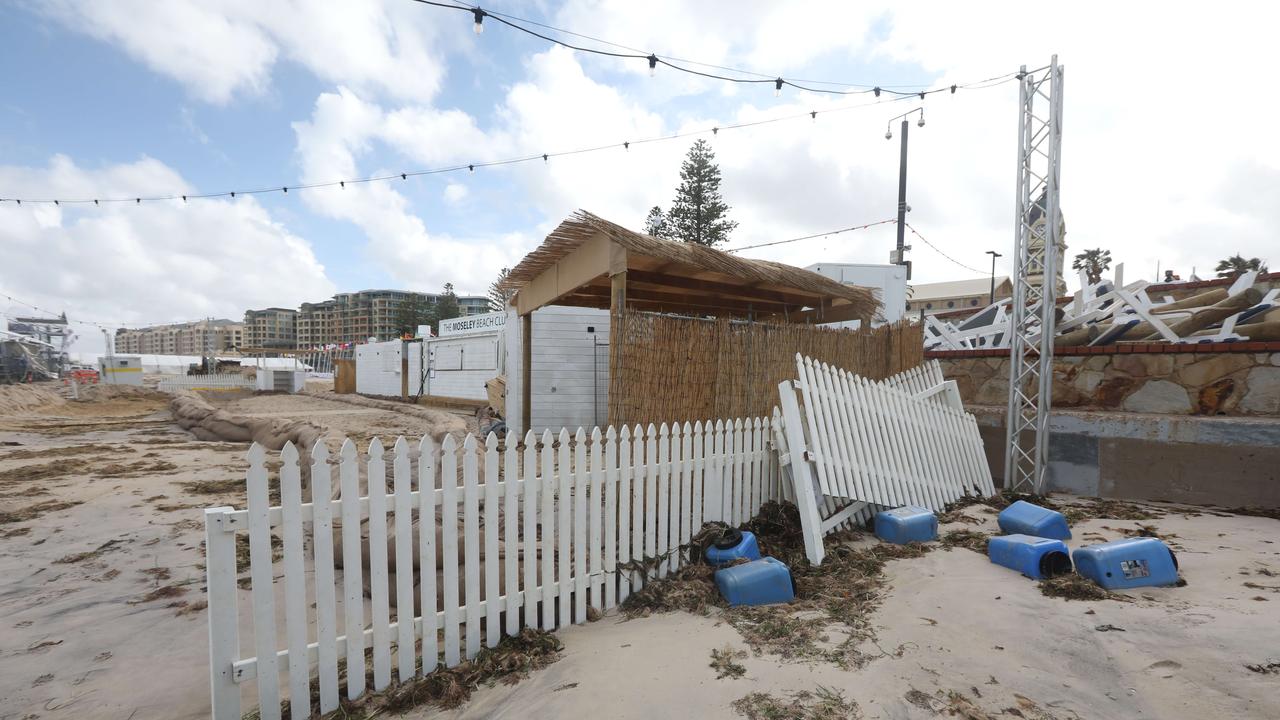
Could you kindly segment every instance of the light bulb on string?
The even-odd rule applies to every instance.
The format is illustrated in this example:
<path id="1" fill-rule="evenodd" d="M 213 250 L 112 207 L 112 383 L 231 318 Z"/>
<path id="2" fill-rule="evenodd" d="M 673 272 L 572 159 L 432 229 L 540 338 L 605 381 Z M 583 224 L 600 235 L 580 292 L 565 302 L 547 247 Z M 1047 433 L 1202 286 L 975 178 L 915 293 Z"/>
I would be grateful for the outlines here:
<path id="1" fill-rule="evenodd" d="M 775 82 L 775 97 L 780 97 L 783 85 L 784 82 L 782 78 L 777 78 Z"/>
<path id="2" fill-rule="evenodd" d="M 483 33 L 483 19 L 487 13 L 483 10 L 477 7 L 472 10 L 474 18 L 474 22 L 473 29 L 475 34 L 479 35 Z"/>
<path id="3" fill-rule="evenodd" d="M 650 77 L 654 77 L 656 74 L 656 68 L 658 60 L 655 54 L 651 54 L 648 58 L 649 68 L 649 73 Z"/>

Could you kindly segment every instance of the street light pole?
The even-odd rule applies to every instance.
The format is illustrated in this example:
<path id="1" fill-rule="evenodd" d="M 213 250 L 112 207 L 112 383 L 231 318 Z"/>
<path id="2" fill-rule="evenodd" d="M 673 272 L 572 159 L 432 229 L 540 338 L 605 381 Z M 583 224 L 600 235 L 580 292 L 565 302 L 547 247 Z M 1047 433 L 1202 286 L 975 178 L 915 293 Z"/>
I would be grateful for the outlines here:
<path id="1" fill-rule="evenodd" d="M 995 284 L 994 280 L 995 276 L 995 259 L 1003 255 L 994 251 L 986 251 L 986 253 L 992 256 L 992 264 L 990 286 L 990 293 L 989 304 L 994 304 L 994 296 Z"/>
<path id="2" fill-rule="evenodd" d="M 916 112 L 920 113 L 917 125 L 922 128 L 925 123 L 922 107 L 918 107 L 889 120 L 887 126 L 885 135 L 886 139 L 892 139 L 891 125 L 894 120 L 901 119 L 900 163 L 897 214 L 897 229 L 896 248 L 891 258 L 891 263 L 907 266 L 907 279 L 911 278 L 910 266 L 905 259 L 904 255 L 907 248 L 905 244 L 906 214 L 909 208 L 906 199 L 908 143 L 908 116 Z"/>
<path id="3" fill-rule="evenodd" d="M 896 263 L 906 265 L 904 253 L 906 206 L 908 140 L 909 123 L 905 117 L 901 123 L 900 160 L 897 215 Z"/>

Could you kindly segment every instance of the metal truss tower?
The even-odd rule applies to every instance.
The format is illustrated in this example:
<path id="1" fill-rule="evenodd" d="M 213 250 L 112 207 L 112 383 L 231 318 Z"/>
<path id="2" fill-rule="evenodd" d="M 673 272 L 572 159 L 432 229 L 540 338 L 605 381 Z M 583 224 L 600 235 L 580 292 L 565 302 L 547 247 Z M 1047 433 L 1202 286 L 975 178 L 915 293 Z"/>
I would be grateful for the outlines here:
<path id="1" fill-rule="evenodd" d="M 1010 490 L 1043 494 L 1047 479 L 1047 457 L 1053 374 L 1052 367 L 1058 268 L 1058 249 L 1062 244 L 1059 199 L 1063 73 L 1055 54 L 1047 67 L 1029 72 L 1022 68 L 1019 107 L 1017 184 L 1009 389 L 1006 425 L 1007 433 L 1004 487 Z"/>

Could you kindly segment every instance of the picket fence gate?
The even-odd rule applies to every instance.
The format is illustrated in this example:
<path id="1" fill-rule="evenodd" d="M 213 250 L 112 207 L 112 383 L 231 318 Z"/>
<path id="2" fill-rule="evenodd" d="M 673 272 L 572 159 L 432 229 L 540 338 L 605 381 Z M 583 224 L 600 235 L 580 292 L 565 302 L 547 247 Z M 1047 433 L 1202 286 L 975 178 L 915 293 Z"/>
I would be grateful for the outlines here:
<path id="1" fill-rule="evenodd" d="M 298 449 L 288 443 L 280 453 L 280 506 L 270 505 L 267 451 L 255 443 L 248 452 L 247 509 L 217 508 L 205 510 L 212 707 L 214 720 L 240 720 L 242 684 L 256 680 L 260 716 L 265 720 L 281 717 L 281 671 L 285 672 L 292 719 L 309 717 L 313 667 L 321 714 L 339 708 L 339 658 L 345 658 L 346 696 L 353 700 L 366 692 L 366 648 L 371 648 L 372 690 L 383 690 L 395 678 L 405 681 L 444 666 L 451 667 L 527 627 L 554 628 L 587 620 L 588 612 L 610 610 L 651 579 L 669 574 L 689 560 L 691 538 L 710 520 L 739 525 L 753 517 L 765 502 L 783 497 L 768 419 L 613 429 L 525 435 L 523 447 L 468 435 L 461 445 L 450 435 L 439 445 L 424 436 L 415 449 L 401 436 L 390 453 L 392 489 L 387 491 L 387 457 L 377 438 L 362 459 L 348 438 L 334 462 L 323 442 L 313 447 L 309 470 L 310 502 L 305 501 Z M 236 551 L 236 532 L 248 532 L 254 656 L 240 657 Z M 278 648 L 273 528 L 281 534 L 285 647 Z M 370 594 L 367 623 L 362 556 L 367 541 Z M 397 571 L 391 588 L 389 560 L 412 567 L 412 572 Z M 341 495 L 331 500 L 335 465 Z M 343 561 L 340 580 L 335 571 L 335 551 Z M 364 496 L 359 481 L 362 468 L 368 479 Z M 332 537 L 340 522 L 340 550 Z M 441 543 L 435 547 L 438 514 Z"/>
<path id="2" fill-rule="evenodd" d="M 824 558 L 823 535 L 851 520 L 862 520 L 877 509 L 914 505 L 940 512 L 950 503 L 966 495 L 992 496 L 995 491 L 975 417 L 958 409 L 959 397 L 953 382 L 941 381 L 941 368 L 923 366 L 877 382 L 796 354 L 798 380 L 779 383 L 781 409 L 774 412 L 778 448 L 786 455 L 784 472 L 794 484 L 805 536 L 807 558 L 816 565 Z M 798 490 L 813 487 L 812 495 Z"/>

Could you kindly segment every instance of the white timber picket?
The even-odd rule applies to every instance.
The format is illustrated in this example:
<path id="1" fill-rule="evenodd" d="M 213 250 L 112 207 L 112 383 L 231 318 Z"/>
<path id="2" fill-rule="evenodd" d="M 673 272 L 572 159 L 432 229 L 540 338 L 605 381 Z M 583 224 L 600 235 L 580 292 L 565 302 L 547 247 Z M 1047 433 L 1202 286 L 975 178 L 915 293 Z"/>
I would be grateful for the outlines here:
<path id="1" fill-rule="evenodd" d="M 586 465 L 585 431 L 580 426 L 576 433 L 574 443 L 573 523 L 572 549 L 573 569 L 573 622 L 579 625 L 586 622 L 587 571 L 586 522 L 587 500 L 590 472 Z"/>
<path id="2" fill-rule="evenodd" d="M 422 635 L 422 670 L 424 674 L 432 672 L 438 667 L 440 659 L 438 639 L 439 631 L 437 616 L 436 519 L 436 446 L 430 435 L 424 435 L 419 444 L 418 475 L 419 500 L 420 600 L 423 624 Z"/>
<path id="3" fill-rule="evenodd" d="M 519 529 L 519 456 L 515 440 L 513 436 L 505 446 L 503 475 L 504 479 L 503 540 L 505 595 L 506 600 L 504 605 L 505 635 L 514 636 L 519 632 L 519 617 L 522 598 L 519 587 L 520 568 Z"/>
<path id="4" fill-rule="evenodd" d="M 692 504 L 691 531 L 695 534 L 700 530 L 703 524 L 703 503 L 705 488 L 706 458 L 706 446 L 709 441 L 707 429 L 701 421 L 697 421 L 694 426 L 692 470 Z"/>
<path id="5" fill-rule="evenodd" d="M 657 557 L 657 537 L 656 518 L 658 505 L 657 494 L 661 479 L 661 464 L 655 460 L 658 456 L 658 429 L 651 422 L 646 429 L 645 453 L 646 457 L 645 471 L 646 475 L 644 525 L 645 529 L 644 548 L 644 557 L 649 559 Z M 647 566 L 644 571 L 646 582 L 654 572 L 654 568 Z"/>
<path id="6" fill-rule="evenodd" d="M 347 438 L 341 446 L 339 472 L 341 499 L 343 576 L 344 588 L 344 631 L 346 639 L 346 661 L 348 700 L 354 700 L 363 695 L 366 675 L 365 666 L 363 564 L 361 545 L 361 496 L 358 483 L 357 453 L 354 443 Z"/>
<path id="7" fill-rule="evenodd" d="M 603 610 L 605 606 L 603 595 L 605 576 L 602 569 L 603 551 L 602 505 L 604 489 L 604 473 L 603 462 L 604 450 L 601 430 L 597 427 L 591 432 L 590 463 L 589 522 L 589 558 L 590 606 L 598 610 Z"/>
<path id="8" fill-rule="evenodd" d="M 339 686 L 336 641 L 337 636 L 336 593 L 334 573 L 332 507 L 330 500 L 332 496 L 332 476 L 327 445 L 318 440 L 311 450 L 312 464 L 310 482 L 313 515 L 313 570 L 316 603 L 315 608 L 318 666 L 319 710 L 323 715 L 339 707 Z"/>
<path id="9" fill-rule="evenodd" d="M 265 464 L 265 452 L 261 445 L 254 443 L 248 452 L 247 496 L 254 637 L 259 667 L 257 677 L 261 716 L 265 720 L 280 720 L 280 697 L 278 683 L 278 664 L 276 648 L 276 635 L 268 480 Z"/>
<path id="10" fill-rule="evenodd" d="M 556 555 L 555 528 L 556 524 L 555 507 L 556 485 L 554 439 L 550 430 L 545 429 L 541 441 L 542 465 L 542 501 L 540 517 L 541 537 L 540 546 L 542 570 L 541 576 L 542 600 L 541 608 L 542 616 L 542 629 L 553 630 L 557 627 L 556 619 L 555 562 Z"/>
<path id="11" fill-rule="evenodd" d="M 461 661 L 459 598 L 458 517 L 458 498 L 456 440 L 447 434 L 441 445 L 441 521 L 443 581 L 444 661 L 446 667 L 456 667 Z"/>
<path id="12" fill-rule="evenodd" d="M 679 545 L 683 547 L 689 545 L 691 538 L 692 507 L 693 467 L 692 449 L 695 444 L 692 425 L 686 421 L 682 429 L 680 489 L 679 538 Z M 687 555 L 682 551 L 682 558 Z"/>
<path id="13" fill-rule="evenodd" d="M 604 482 L 604 546 L 601 570 L 603 577 L 603 610 L 612 609 L 616 604 L 622 580 L 617 572 L 617 566 L 620 535 L 625 535 L 626 529 L 619 530 L 619 507 L 618 503 L 619 481 L 617 434 L 612 424 L 606 430 L 603 456 Z"/>
<path id="14" fill-rule="evenodd" d="M 670 448 L 670 431 L 667 423 L 662 423 L 659 429 L 658 446 L 658 469 L 656 517 L 656 548 L 654 557 L 662 558 L 655 569 L 658 577 L 665 577 L 668 571 L 667 552 L 669 547 L 670 497 L 670 471 L 671 467 Z"/>
<path id="15" fill-rule="evenodd" d="M 499 443 L 498 437 L 446 436 L 440 446 L 423 436 L 414 452 L 403 437 L 388 449 L 376 438 L 362 456 L 349 439 L 335 458 L 321 442 L 311 449 L 309 494 L 305 499 L 298 447 L 287 445 L 280 451 L 280 507 L 270 506 L 265 450 L 250 450 L 248 509 L 215 508 L 206 513 L 212 711 L 217 720 L 240 717 L 240 683 L 256 680 L 263 718 L 280 717 L 282 664 L 288 671 L 287 699 L 293 719 L 337 710 L 344 681 L 346 697 L 355 701 L 369 690 L 365 673 L 371 657 L 373 690 L 457 664 L 527 627 L 557 628 L 586 621 L 590 610 L 608 611 L 655 577 L 670 575 L 691 559 L 687 548 L 706 520 L 742 524 L 790 487 L 778 479 L 771 436 L 784 426 L 760 417 L 655 426 L 567 430 L 525 436 L 525 445 Z M 255 657 L 241 659 L 236 639 L 235 532 L 249 533 Z M 272 532 L 282 539 L 281 575 L 273 574 Z M 843 511 L 830 498 L 815 496 L 828 517 Z M 315 580 L 313 611 L 308 592 L 307 563 Z M 343 629 L 338 629 L 338 591 L 343 594 Z M 340 656 L 346 659 L 346 681 L 339 679 Z M 319 687 L 318 705 L 311 700 L 312 681 Z M 848 511 L 827 525 L 847 524 Z M 276 623 L 283 624 L 284 643 L 277 637 Z M 421 641 L 421 671 L 414 652 Z M 342 579 L 335 570 L 341 552 Z"/>
<path id="16" fill-rule="evenodd" d="M 308 619 L 304 562 L 303 529 L 301 514 L 302 498 L 298 450 L 292 442 L 286 442 L 281 452 L 280 488 L 282 525 L 282 565 L 284 572 L 284 609 L 288 654 L 290 715 L 293 720 L 304 720 L 311 715 L 308 659 L 307 655 L 308 635 Z"/>
<path id="17" fill-rule="evenodd" d="M 500 570 L 500 555 L 498 547 L 499 525 L 499 491 L 500 471 L 498 447 L 499 442 L 496 434 L 490 432 L 485 441 L 484 526 L 484 570 L 485 630 L 484 645 L 490 648 L 496 647 L 501 636 L 500 616 L 501 604 L 501 592 L 499 584 Z"/>
<path id="18" fill-rule="evenodd" d="M 411 679 L 416 675 L 416 654 L 413 587 L 414 583 L 414 571 L 411 486 L 412 482 L 408 443 L 403 436 L 397 438 L 393 448 L 393 476 L 395 539 L 397 649 L 397 678 L 401 683 Z"/>
<path id="19" fill-rule="evenodd" d="M 574 476 L 569 431 L 563 427 L 559 435 L 558 461 L 560 482 L 556 499 L 558 512 L 558 550 L 557 554 L 558 574 L 558 618 L 557 625 L 562 627 L 572 623 L 571 609 L 572 603 L 572 554 L 571 549 L 572 537 L 572 496 Z"/>
<path id="20" fill-rule="evenodd" d="M 373 690 L 380 691 L 391 683 L 389 588 L 386 490 L 386 471 L 383 447 L 380 439 L 374 438 L 369 445 L 367 469 L 368 483 L 370 590 L 373 649 Z"/>
<path id="21" fill-rule="evenodd" d="M 479 494 L 477 459 L 477 443 L 474 435 L 468 434 L 463 444 L 464 530 L 465 616 L 465 650 L 467 659 L 473 658 L 479 653 L 482 642 L 481 632 L 480 543 L 481 535 L 479 509 Z"/>
<path id="22" fill-rule="evenodd" d="M 873 498 L 881 494 L 879 488 L 879 470 L 864 442 L 865 429 L 859 426 L 857 411 L 849 395 L 843 372 L 834 368 L 831 375 L 831 381 L 842 422 L 846 428 L 844 441 L 848 456 L 853 464 L 853 483 L 858 498 L 874 502 Z"/>
<path id="23" fill-rule="evenodd" d="M 239 659 L 239 644 L 237 611 L 236 560 L 236 536 L 226 522 L 227 513 L 234 510 L 230 507 L 216 507 L 204 510 L 206 537 L 206 575 L 208 602 L 208 622 L 211 686 L 211 715 L 214 720 L 241 720 L 240 688 L 234 679 L 234 662 Z"/>
<path id="24" fill-rule="evenodd" d="M 538 578 L 539 547 L 538 532 L 538 460 L 537 439 L 532 430 L 528 430 L 525 435 L 524 443 L 523 484 L 524 493 L 523 506 L 523 527 L 521 556 L 523 563 L 523 583 L 524 625 L 531 628 L 538 628 L 539 599 L 535 594 L 539 587 Z"/>
<path id="25" fill-rule="evenodd" d="M 619 434 L 618 460 L 619 464 L 618 511 L 618 565 L 624 569 L 618 573 L 618 603 L 624 602 L 630 595 L 632 583 L 632 572 L 627 567 L 631 560 L 632 536 L 632 524 L 631 517 L 632 509 L 635 505 L 632 486 L 633 468 L 632 462 L 633 454 L 632 431 L 624 424 Z"/>

